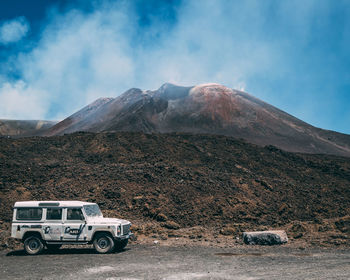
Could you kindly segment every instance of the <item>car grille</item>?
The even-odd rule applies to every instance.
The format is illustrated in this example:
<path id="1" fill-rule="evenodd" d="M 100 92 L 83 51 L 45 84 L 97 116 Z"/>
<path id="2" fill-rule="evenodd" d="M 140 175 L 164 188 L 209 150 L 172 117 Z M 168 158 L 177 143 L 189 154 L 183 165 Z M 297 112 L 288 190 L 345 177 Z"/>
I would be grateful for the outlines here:
<path id="1" fill-rule="evenodd" d="M 126 224 L 128 225 L 123 225 L 122 228 L 122 235 L 126 235 L 129 234 L 130 228 L 130 224 Z"/>

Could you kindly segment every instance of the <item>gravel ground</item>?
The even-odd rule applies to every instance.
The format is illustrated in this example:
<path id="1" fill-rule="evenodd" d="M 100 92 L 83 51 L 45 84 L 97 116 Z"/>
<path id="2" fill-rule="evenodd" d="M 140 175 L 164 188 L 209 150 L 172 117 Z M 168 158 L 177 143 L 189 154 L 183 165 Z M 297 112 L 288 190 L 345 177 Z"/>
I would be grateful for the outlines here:
<path id="1" fill-rule="evenodd" d="M 89 248 L 72 248 L 62 249 L 54 253 L 45 252 L 38 256 L 26 256 L 22 250 L 4 252 L 0 252 L 0 279 L 7 279 L 350 279 L 350 249 L 341 250 L 333 249 L 300 249 L 281 246 L 264 247 L 244 246 L 229 248 L 181 246 L 177 247 L 162 246 L 158 245 L 129 245 L 125 251 L 107 255 L 99 255 Z"/>

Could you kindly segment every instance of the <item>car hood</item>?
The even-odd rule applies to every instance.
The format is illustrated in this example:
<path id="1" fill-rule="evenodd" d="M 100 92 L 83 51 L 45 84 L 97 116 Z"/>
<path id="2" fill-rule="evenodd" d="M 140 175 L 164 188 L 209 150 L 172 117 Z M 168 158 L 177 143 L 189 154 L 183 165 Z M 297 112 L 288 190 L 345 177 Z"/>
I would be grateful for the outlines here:
<path id="1" fill-rule="evenodd" d="M 126 224 L 130 223 L 129 221 L 121 219 L 115 218 L 110 218 L 98 217 L 88 218 L 89 223 L 107 224 Z"/>

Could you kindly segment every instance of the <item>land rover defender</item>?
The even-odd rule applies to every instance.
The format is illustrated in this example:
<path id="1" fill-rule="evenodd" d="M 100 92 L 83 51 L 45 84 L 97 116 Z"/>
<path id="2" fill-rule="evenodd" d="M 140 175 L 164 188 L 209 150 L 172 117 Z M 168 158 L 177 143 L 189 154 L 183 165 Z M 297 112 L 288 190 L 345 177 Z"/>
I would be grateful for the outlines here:
<path id="1" fill-rule="evenodd" d="M 25 252 L 31 255 L 39 254 L 45 247 L 50 250 L 54 250 L 58 249 L 64 244 L 93 244 L 93 246 L 98 253 L 110 253 L 116 250 L 121 250 L 127 245 L 128 241 L 133 235 L 130 230 L 131 224 L 129 221 L 115 218 L 104 218 L 97 203 L 93 203 L 78 201 L 24 201 L 15 203 L 14 208 L 11 232 L 11 237 L 23 241 Z"/>

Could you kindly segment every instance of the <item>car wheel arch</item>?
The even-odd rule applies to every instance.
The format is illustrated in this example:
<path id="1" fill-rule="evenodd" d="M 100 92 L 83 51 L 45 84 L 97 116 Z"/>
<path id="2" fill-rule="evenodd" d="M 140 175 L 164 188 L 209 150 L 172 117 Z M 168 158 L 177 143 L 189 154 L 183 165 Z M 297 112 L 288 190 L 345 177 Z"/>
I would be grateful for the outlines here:
<path id="1" fill-rule="evenodd" d="M 44 239 L 41 233 L 42 232 L 32 230 L 28 230 L 30 231 L 27 231 L 23 234 L 22 241 L 24 241 L 29 237 L 31 236 L 35 236 L 39 238 L 43 241 L 44 241 Z"/>
<path id="2" fill-rule="evenodd" d="M 93 241 L 98 235 L 105 234 L 109 235 L 110 237 L 114 239 L 112 231 L 105 229 L 98 229 L 94 231 L 91 238 L 91 242 L 93 242 Z"/>

